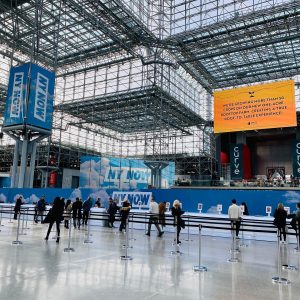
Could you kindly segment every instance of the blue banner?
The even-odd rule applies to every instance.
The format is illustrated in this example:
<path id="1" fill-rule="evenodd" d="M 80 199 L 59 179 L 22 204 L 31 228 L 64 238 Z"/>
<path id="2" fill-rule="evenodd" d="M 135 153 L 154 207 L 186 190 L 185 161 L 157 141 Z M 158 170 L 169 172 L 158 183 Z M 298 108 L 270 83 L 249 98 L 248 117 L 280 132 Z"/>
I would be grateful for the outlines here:
<path id="1" fill-rule="evenodd" d="M 21 66 L 11 68 L 8 86 L 6 103 L 4 113 L 4 121 L 3 126 L 5 127 L 17 125 L 23 125 L 26 112 L 27 83 L 28 85 L 28 75 L 30 64 L 28 63 Z"/>
<path id="2" fill-rule="evenodd" d="M 80 174 L 80 187 L 91 188 L 99 188 L 99 187 L 123 190 L 131 190 L 147 188 L 150 183 L 151 175 L 151 170 L 145 165 L 143 160 L 125 159 L 121 158 L 105 157 L 83 156 L 81 157 Z M 167 188 L 173 184 L 175 175 L 175 163 L 171 162 L 162 172 L 162 187 Z"/>
<path id="3" fill-rule="evenodd" d="M 53 101 L 55 82 L 55 74 L 32 63 L 31 67 L 31 71 L 30 92 L 29 96 L 28 107 L 27 124 L 30 125 L 48 130 L 52 130 Z"/>

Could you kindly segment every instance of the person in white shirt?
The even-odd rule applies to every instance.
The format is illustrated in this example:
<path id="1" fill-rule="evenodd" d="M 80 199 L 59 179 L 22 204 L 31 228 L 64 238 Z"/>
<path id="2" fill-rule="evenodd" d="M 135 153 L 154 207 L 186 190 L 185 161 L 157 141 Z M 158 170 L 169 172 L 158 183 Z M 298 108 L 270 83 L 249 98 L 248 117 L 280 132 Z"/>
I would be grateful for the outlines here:
<path id="1" fill-rule="evenodd" d="M 232 203 L 229 207 L 228 212 L 228 216 L 231 221 L 231 224 L 232 228 L 236 227 L 236 237 L 238 238 L 239 231 L 241 222 L 241 211 L 240 207 L 236 204 L 236 200 L 234 199 L 232 199 Z"/>
<path id="2" fill-rule="evenodd" d="M 159 234 L 157 235 L 160 237 L 162 236 L 164 232 L 162 231 L 161 230 L 158 224 L 159 211 L 158 204 L 152 196 L 149 209 L 149 213 L 151 214 L 149 218 L 148 229 L 146 235 L 150 236 L 151 228 L 153 222 L 157 229 Z"/>

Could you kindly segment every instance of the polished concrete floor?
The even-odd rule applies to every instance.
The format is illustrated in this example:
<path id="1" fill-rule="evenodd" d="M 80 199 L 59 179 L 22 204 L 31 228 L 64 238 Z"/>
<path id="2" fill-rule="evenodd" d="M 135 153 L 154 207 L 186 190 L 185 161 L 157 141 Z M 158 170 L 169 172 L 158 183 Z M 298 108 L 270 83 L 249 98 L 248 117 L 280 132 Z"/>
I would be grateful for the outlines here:
<path id="1" fill-rule="evenodd" d="M 133 259 L 125 262 L 119 258 L 124 252 L 125 235 L 116 229 L 92 226 L 90 239 L 94 242 L 89 244 L 82 243 L 87 238 L 85 229 L 71 231 L 71 245 L 76 252 L 63 252 L 68 245 L 68 231 L 62 227 L 61 241 L 58 245 L 50 236 L 48 241 L 43 240 L 48 225 L 33 225 L 31 220 L 28 224 L 27 228 L 19 238 L 23 243 L 22 245 L 12 245 L 12 241 L 16 239 L 17 222 L 11 223 L 5 218 L 0 234 L 0 300 L 18 299 L 23 300 L 45 299 L 49 300 L 104 299 L 140 300 L 145 299 L 221 299 L 257 299 L 300 299 L 300 278 L 299 271 L 282 271 L 282 277 L 291 280 L 291 285 L 281 285 L 272 283 L 272 277 L 280 274 L 277 268 L 277 245 L 273 242 L 246 240 L 248 247 L 240 247 L 241 252 L 237 256 L 241 262 L 233 263 L 227 261 L 230 256 L 231 239 L 207 236 L 202 237 L 202 264 L 207 267 L 208 272 L 198 273 L 193 271 L 193 266 L 198 264 L 198 235 L 189 236 L 194 240 L 186 241 L 187 235 L 182 234 L 180 250 L 181 254 L 171 254 L 171 250 L 177 250 L 172 244 L 173 234 L 166 232 L 162 238 L 157 237 L 157 232 L 153 229 L 151 237 L 145 236 L 143 230 L 128 231 L 137 240 L 129 240 L 133 248 L 128 248 L 128 254 Z M 299 268 L 300 262 L 300 254 L 294 252 L 295 244 L 281 245 L 283 263 L 293 264 Z"/>

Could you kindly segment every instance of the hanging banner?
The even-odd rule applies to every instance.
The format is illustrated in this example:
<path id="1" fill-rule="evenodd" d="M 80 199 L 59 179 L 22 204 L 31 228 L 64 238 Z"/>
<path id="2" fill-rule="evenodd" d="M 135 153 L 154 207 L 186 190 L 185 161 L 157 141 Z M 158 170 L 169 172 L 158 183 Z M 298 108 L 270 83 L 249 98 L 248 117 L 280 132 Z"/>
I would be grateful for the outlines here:
<path id="1" fill-rule="evenodd" d="M 295 92 L 293 80 L 276 82 L 221 91 L 214 93 L 214 133 L 240 131 L 273 128 L 290 127 L 297 126 L 296 117 Z"/>
<path id="2" fill-rule="evenodd" d="M 18 125 L 23 125 L 26 111 L 26 102 L 28 78 L 29 63 L 20 66 L 11 68 L 8 86 L 6 102 L 4 113 L 4 118 L 3 127 L 13 126 Z"/>
<path id="3" fill-rule="evenodd" d="M 231 179 L 236 180 L 244 179 L 243 178 L 243 145 L 241 144 L 236 144 L 231 146 L 230 155 L 231 176 Z"/>
<path id="4" fill-rule="evenodd" d="M 296 178 L 300 178 L 300 140 L 297 140 L 293 142 L 292 149 L 292 156 L 293 172 L 293 176 Z"/>

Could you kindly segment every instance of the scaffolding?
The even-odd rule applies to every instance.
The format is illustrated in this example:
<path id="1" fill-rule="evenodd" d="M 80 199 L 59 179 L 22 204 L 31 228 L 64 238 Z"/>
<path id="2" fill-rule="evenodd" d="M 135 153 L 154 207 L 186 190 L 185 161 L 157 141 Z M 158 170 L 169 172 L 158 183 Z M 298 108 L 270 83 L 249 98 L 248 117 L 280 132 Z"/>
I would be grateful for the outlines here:
<path id="1" fill-rule="evenodd" d="M 57 168 L 69 167 L 79 169 L 80 154 L 137 158 L 156 161 L 175 161 L 177 175 L 189 175 L 197 180 L 212 174 L 215 169 L 215 141 L 213 131 L 213 91 L 227 87 L 292 77 L 298 82 L 300 50 L 299 26 L 300 1 L 256 0 L 227 1 L 223 0 L 81 0 L 1 0 L 0 5 L 0 113 L 2 118 L 10 67 L 29 61 L 34 62 L 56 73 L 55 105 L 52 136 L 38 146 L 37 166 L 48 166 L 54 163 Z M 14 141 L 5 135 L 1 140 L 1 153 L 6 152 L 0 165 L 6 170 L 10 164 L 11 152 Z M 300 108 L 297 85 L 297 109 Z"/>

